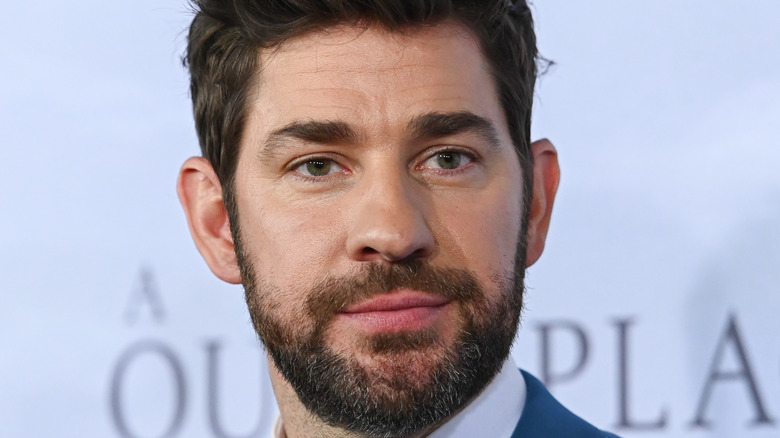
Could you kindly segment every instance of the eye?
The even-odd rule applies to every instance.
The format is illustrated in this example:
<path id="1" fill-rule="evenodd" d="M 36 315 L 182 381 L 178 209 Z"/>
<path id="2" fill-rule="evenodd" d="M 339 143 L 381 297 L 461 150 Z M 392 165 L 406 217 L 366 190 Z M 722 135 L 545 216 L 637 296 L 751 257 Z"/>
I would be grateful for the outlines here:
<path id="1" fill-rule="evenodd" d="M 294 170 L 298 173 L 308 177 L 323 177 L 334 173 L 343 172 L 343 168 L 332 160 L 325 158 L 313 158 L 305 161 L 297 165 Z"/>
<path id="2" fill-rule="evenodd" d="M 455 150 L 441 150 L 431 156 L 424 161 L 421 167 L 433 169 L 454 170 L 464 167 L 473 161 L 472 157 L 465 153 Z"/>

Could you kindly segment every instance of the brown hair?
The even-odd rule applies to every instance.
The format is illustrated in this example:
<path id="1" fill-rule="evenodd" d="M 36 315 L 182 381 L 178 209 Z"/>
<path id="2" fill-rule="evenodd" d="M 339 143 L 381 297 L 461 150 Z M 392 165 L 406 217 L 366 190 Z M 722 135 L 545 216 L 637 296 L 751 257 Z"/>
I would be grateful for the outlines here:
<path id="1" fill-rule="evenodd" d="M 343 23 L 378 24 L 394 31 L 416 26 L 432 25 L 447 19 L 453 19 L 467 26 L 479 39 L 483 52 L 491 67 L 511 137 L 519 157 L 524 176 L 524 196 L 527 216 L 533 181 L 530 149 L 530 131 L 533 91 L 537 73 L 537 49 L 531 14 L 525 0 L 194 0 L 195 15 L 189 31 L 187 52 L 183 59 L 191 74 L 191 89 L 196 127 L 203 156 L 209 160 L 221 182 L 227 210 L 233 220 L 236 214 L 233 196 L 233 181 L 245 118 L 247 96 L 256 84 L 259 51 L 277 46 L 292 37 Z M 522 233 L 526 226 L 524 217 Z"/>

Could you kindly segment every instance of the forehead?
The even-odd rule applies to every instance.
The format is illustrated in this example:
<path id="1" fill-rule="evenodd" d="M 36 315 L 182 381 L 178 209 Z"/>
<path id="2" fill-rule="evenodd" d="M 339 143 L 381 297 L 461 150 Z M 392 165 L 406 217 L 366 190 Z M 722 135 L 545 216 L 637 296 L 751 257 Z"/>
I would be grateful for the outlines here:
<path id="1" fill-rule="evenodd" d="M 501 138 L 506 131 L 503 113 L 500 109 L 493 80 L 477 39 L 467 27 L 454 22 L 445 22 L 437 25 L 407 29 L 401 32 L 391 32 L 379 26 L 360 27 L 340 26 L 295 37 L 275 48 L 262 51 L 257 85 L 250 100 L 245 138 L 256 144 L 260 143 L 268 132 L 301 120 L 338 120 L 384 134 L 395 135 L 394 131 L 415 117 L 426 113 L 469 111 L 495 123 Z"/>
<path id="2" fill-rule="evenodd" d="M 342 24 L 307 33 L 288 39 L 278 46 L 261 52 L 262 65 L 268 66 L 276 59 L 286 62 L 294 61 L 300 55 L 308 59 L 311 55 L 317 56 L 319 61 L 328 64 L 329 58 L 337 57 L 339 66 L 367 67 L 366 60 L 374 68 L 378 69 L 399 67 L 405 60 L 415 62 L 415 56 L 421 54 L 428 56 L 436 52 L 447 52 L 456 47 L 462 48 L 468 51 L 480 52 L 478 40 L 471 30 L 457 21 L 449 20 L 436 24 L 404 27 L 397 30 L 390 30 L 378 24 L 362 25 Z M 367 53 L 382 53 L 382 58 L 362 58 L 351 56 L 358 52 Z M 432 63 L 443 59 L 429 59 Z"/>

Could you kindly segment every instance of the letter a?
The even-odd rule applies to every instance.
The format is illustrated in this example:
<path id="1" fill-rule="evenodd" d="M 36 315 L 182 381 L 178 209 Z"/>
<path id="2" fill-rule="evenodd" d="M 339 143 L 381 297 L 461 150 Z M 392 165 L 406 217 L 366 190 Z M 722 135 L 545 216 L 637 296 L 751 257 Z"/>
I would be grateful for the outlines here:
<path id="1" fill-rule="evenodd" d="M 165 314 L 162 302 L 159 296 L 157 287 L 153 272 L 150 267 L 142 267 L 139 274 L 139 280 L 138 284 L 131 295 L 125 313 L 125 322 L 130 323 L 137 321 L 141 308 L 145 302 L 150 310 L 153 318 L 158 325 L 163 322 L 165 318 Z"/>
<path id="2" fill-rule="evenodd" d="M 753 404 L 756 416 L 753 421 L 754 425 L 767 424 L 772 424 L 773 420 L 769 417 L 759 394 L 754 375 L 749 363 L 741 337 L 738 330 L 735 316 L 730 314 L 725 332 L 718 344 L 704 387 L 692 425 L 705 428 L 709 427 L 709 421 L 705 419 L 705 412 L 715 384 L 720 381 L 743 381 Z M 725 371 L 720 368 L 725 349 L 731 343 L 739 365 L 739 369 L 731 371 Z"/>

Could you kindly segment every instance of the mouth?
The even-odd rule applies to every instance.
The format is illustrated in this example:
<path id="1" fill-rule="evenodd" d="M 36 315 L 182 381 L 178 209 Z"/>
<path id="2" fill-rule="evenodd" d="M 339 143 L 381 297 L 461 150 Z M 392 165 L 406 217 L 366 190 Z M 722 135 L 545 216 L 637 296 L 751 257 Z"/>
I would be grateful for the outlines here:
<path id="1" fill-rule="evenodd" d="M 420 330 L 435 326 L 443 316 L 445 310 L 453 300 L 441 296 L 419 291 L 403 289 L 379 295 L 348 306 L 341 310 L 338 314 L 338 318 L 346 321 L 364 331 L 370 333 L 388 333 Z"/>

